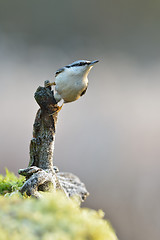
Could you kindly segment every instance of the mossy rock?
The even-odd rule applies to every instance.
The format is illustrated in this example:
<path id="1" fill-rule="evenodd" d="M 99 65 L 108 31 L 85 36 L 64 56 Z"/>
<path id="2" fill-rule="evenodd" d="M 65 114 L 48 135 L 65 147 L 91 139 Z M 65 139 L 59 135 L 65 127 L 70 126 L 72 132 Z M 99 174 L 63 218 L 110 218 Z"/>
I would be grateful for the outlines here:
<path id="1" fill-rule="evenodd" d="M 111 226 L 107 221 L 103 219 L 103 212 L 84 208 L 80 208 L 76 200 L 67 199 L 62 192 L 56 192 L 44 194 L 42 199 L 26 198 L 22 197 L 19 192 L 13 194 L 0 195 L 0 240 L 25 240 L 23 239 L 31 240 L 118 240 Z M 19 189 L 22 184 L 24 179 L 18 178 L 13 174 L 7 172 L 7 176 L 5 177 L 0 176 L 0 188 L 1 194 L 8 193 Z M 14 187 L 11 186 L 13 182 Z M 5 184 L 6 190 L 4 187 Z"/>

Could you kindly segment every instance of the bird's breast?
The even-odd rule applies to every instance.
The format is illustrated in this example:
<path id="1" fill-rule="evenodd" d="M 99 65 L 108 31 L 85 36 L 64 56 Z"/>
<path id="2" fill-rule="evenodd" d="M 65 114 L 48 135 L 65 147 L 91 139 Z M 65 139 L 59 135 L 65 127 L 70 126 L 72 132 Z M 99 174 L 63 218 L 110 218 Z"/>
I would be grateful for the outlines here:
<path id="1" fill-rule="evenodd" d="M 57 76 L 55 82 L 56 86 L 55 87 L 56 90 L 66 102 L 69 102 L 77 100 L 80 96 L 83 90 L 87 87 L 88 83 L 88 79 L 86 78 L 75 76 L 60 76 L 61 74 Z"/>

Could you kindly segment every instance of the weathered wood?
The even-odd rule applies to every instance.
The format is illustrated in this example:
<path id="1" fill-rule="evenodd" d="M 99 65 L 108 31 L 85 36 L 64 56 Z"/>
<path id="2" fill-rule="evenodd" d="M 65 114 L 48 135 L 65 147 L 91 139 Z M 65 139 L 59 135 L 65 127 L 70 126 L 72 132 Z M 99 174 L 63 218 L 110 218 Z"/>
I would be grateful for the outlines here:
<path id="1" fill-rule="evenodd" d="M 29 166 L 36 166 L 43 169 L 50 169 L 52 172 L 53 166 L 53 154 L 54 146 L 55 132 L 57 120 L 57 114 L 58 107 L 54 98 L 53 93 L 50 89 L 50 87 L 48 88 L 43 87 L 39 87 L 36 92 L 35 95 L 35 99 L 39 105 L 41 107 L 40 108 L 37 113 L 33 127 L 33 139 L 31 140 L 30 147 L 30 161 Z"/>
<path id="2" fill-rule="evenodd" d="M 60 108 L 55 101 L 53 92 L 50 87 L 39 87 L 35 93 L 35 99 L 40 107 L 36 115 L 35 121 L 33 127 L 33 137 L 30 143 L 30 160 L 28 168 L 19 170 L 19 174 L 26 176 L 26 181 L 21 189 L 22 195 L 25 191 L 27 195 L 32 196 L 38 198 L 41 196 L 39 191 L 48 191 L 54 189 L 59 189 L 64 192 L 66 196 L 71 197 L 77 195 L 80 199 L 82 201 L 89 195 L 86 189 L 84 184 L 80 181 L 78 177 L 70 173 L 58 173 L 58 168 L 53 165 L 53 156 L 55 135 L 57 119 L 58 112 Z M 45 81 L 45 86 L 46 86 L 49 81 Z"/>

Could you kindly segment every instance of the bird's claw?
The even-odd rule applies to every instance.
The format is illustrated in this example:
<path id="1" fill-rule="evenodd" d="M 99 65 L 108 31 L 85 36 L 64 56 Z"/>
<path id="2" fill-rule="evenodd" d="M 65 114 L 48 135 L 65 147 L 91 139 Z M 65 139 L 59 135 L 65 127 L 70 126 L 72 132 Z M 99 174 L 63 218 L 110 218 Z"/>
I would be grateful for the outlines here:
<path id="1" fill-rule="evenodd" d="M 59 106 L 57 106 L 55 107 L 55 111 L 51 114 L 49 115 L 52 116 L 56 114 L 62 109 L 63 105 Z"/>
<path id="2" fill-rule="evenodd" d="M 55 85 L 55 82 L 49 83 L 51 82 L 49 82 L 45 84 L 45 87 L 52 87 L 50 86 Z"/>

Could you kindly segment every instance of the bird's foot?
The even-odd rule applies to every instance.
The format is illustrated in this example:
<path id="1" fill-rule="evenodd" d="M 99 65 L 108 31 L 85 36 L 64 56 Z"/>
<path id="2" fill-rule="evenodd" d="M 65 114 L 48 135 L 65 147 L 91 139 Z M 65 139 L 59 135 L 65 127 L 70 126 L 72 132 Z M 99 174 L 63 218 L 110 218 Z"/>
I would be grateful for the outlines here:
<path id="1" fill-rule="evenodd" d="M 63 103 L 61 106 L 57 106 L 55 107 L 55 111 L 51 114 L 49 115 L 52 116 L 56 114 L 62 109 L 63 105 Z"/>
<path id="2" fill-rule="evenodd" d="M 63 105 L 63 103 L 61 106 L 57 106 L 57 108 L 56 113 L 57 113 L 62 109 Z"/>
<path id="3" fill-rule="evenodd" d="M 56 82 L 49 83 L 51 82 L 47 82 L 45 85 L 45 87 L 50 87 L 57 84 L 54 83 Z"/>

